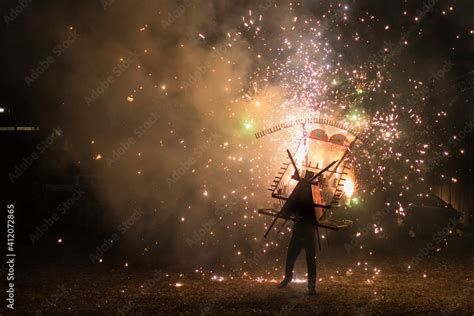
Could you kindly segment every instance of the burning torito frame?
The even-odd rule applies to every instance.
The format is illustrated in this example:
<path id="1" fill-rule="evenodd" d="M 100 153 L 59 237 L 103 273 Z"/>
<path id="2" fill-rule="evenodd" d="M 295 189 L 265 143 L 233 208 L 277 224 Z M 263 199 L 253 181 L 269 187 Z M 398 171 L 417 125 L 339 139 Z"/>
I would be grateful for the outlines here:
<path id="1" fill-rule="evenodd" d="M 329 229 L 335 231 L 346 228 L 352 224 L 350 220 L 336 220 L 331 218 L 336 209 L 349 201 L 355 189 L 355 173 L 352 167 L 352 149 L 355 143 L 361 139 L 359 134 L 344 124 L 327 119 L 311 118 L 298 120 L 281 125 L 256 134 L 257 138 L 284 128 L 301 124 L 303 134 L 293 155 L 288 149 L 288 161 L 283 164 L 269 189 L 272 197 L 277 200 L 273 208 L 260 209 L 258 213 L 274 217 L 272 222 L 264 236 L 266 237 L 274 227 L 278 219 L 284 219 L 283 224 L 277 229 L 278 233 L 283 229 L 288 221 L 295 221 L 298 216 L 298 204 L 313 200 L 319 244 L 320 248 L 319 228 Z M 309 133 L 306 128 L 308 122 L 312 128 Z"/>

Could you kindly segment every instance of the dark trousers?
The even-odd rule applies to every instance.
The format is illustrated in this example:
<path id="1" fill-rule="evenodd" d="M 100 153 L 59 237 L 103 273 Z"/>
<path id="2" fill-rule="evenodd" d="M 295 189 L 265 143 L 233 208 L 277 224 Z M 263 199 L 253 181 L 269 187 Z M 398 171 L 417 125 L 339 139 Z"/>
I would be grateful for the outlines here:
<path id="1" fill-rule="evenodd" d="M 316 280 L 316 264 L 315 253 L 316 239 L 314 233 L 304 234 L 304 236 L 298 236 L 297 234 L 293 233 L 288 249 L 287 257 L 286 261 L 285 278 L 288 282 L 292 280 L 294 266 L 297 258 L 299 254 L 304 247 L 305 251 L 308 273 L 308 288 L 315 288 Z"/>

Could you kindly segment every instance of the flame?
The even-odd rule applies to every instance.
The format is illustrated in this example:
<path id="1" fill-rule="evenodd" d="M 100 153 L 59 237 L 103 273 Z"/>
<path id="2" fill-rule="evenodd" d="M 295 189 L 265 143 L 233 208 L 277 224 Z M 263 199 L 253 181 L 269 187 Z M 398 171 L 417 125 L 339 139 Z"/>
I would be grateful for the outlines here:
<path id="1" fill-rule="evenodd" d="M 346 196 L 349 198 L 353 195 L 355 189 L 355 185 L 353 180 L 351 178 L 347 178 L 345 182 L 344 183 L 343 189 Z"/>

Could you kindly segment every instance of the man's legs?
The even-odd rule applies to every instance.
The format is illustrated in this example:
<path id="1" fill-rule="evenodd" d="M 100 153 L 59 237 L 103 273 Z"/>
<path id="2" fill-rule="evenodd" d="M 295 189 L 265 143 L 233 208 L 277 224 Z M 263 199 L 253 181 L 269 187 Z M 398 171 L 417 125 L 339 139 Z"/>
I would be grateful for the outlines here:
<path id="1" fill-rule="evenodd" d="M 293 234 L 288 247 L 285 272 L 285 277 L 281 284 L 280 283 L 280 287 L 284 287 L 289 283 L 290 283 L 292 279 L 294 266 L 297 258 L 303 246 L 301 240 L 300 240 Z"/>
<path id="2" fill-rule="evenodd" d="M 310 294 L 314 294 L 315 289 L 316 285 L 316 258 L 315 260 L 316 254 L 315 252 L 316 242 L 314 233 L 307 236 L 306 237 L 304 243 L 306 257 L 308 273 L 308 288 L 310 292 Z"/>

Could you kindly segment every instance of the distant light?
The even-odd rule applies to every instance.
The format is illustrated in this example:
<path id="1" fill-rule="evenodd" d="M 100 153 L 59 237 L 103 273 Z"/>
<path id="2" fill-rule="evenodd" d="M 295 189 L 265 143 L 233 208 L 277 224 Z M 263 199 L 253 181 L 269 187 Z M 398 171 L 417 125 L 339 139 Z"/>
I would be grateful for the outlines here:
<path id="1" fill-rule="evenodd" d="M 59 243 L 62 243 L 63 240 L 60 238 L 56 241 Z"/>
<path id="2" fill-rule="evenodd" d="M 185 284 L 179 283 L 175 283 L 175 287 L 179 287 L 178 288 L 183 286 Z"/>
<path id="3" fill-rule="evenodd" d="M 5 108 L 0 108 L 0 113 L 4 113 L 5 112 Z"/>

